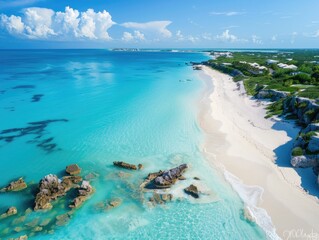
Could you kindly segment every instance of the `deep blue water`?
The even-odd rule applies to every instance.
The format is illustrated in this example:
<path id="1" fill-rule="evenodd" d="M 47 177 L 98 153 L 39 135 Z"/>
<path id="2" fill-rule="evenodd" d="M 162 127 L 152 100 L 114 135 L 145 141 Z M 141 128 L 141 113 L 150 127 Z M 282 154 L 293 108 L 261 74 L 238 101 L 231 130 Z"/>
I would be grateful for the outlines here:
<path id="1" fill-rule="evenodd" d="M 103 50 L 10 50 L 0 52 L 0 131 L 7 130 L 0 134 L 0 186 L 4 185 L 21 176 L 32 186 L 49 173 L 56 174 L 60 177 L 64 175 L 65 166 L 74 162 L 81 166 L 83 176 L 94 172 L 98 177 L 90 182 L 96 190 L 95 194 L 79 209 L 74 213 L 67 226 L 55 227 L 55 216 L 67 212 L 67 200 L 59 199 L 51 211 L 43 213 L 32 213 L 23 218 L 25 209 L 32 207 L 36 190 L 0 194 L 0 211 L 4 212 L 9 206 L 17 206 L 19 214 L 20 223 L 15 216 L 0 221 L 0 238 L 15 237 L 26 234 L 36 239 L 231 239 L 262 239 L 266 237 L 259 227 L 246 221 L 242 215 L 243 203 L 219 173 L 207 163 L 202 154 L 200 146 L 203 140 L 203 135 L 197 123 L 198 108 L 197 102 L 203 90 L 204 85 L 197 72 L 187 65 L 191 61 L 203 61 L 208 57 L 199 53 L 135 52 L 114 52 Z M 190 168 L 185 175 L 187 180 L 179 181 L 173 189 L 174 201 L 164 205 L 150 206 L 148 199 L 151 193 L 142 193 L 138 187 L 148 173 L 177 166 L 182 163 L 188 163 Z M 105 212 L 96 211 L 95 207 L 97 203 L 119 197 L 123 201 L 119 207 Z M 135 164 L 142 163 L 145 168 L 141 171 L 131 172 L 115 168 L 111 162 L 120 160 Z M 196 200 L 184 194 L 183 188 L 194 182 L 207 194 Z M 52 221 L 40 232 L 32 233 L 32 229 L 24 224 L 33 221 L 37 227 L 45 218 Z M 195 176 L 200 177 L 200 181 L 193 180 Z"/>

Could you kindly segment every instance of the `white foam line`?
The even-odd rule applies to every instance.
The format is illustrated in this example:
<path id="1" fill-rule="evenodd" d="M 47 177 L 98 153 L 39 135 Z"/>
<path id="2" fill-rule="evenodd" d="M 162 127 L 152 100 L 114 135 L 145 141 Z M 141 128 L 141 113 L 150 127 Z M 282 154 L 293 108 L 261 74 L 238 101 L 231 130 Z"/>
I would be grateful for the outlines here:
<path id="1" fill-rule="evenodd" d="M 264 230 L 268 238 L 272 240 L 280 240 L 281 238 L 277 235 L 275 227 L 272 222 L 271 218 L 268 214 L 266 210 L 256 206 L 261 199 L 264 189 L 258 186 L 252 186 L 246 185 L 237 177 L 229 172 L 225 170 L 224 173 L 225 178 L 231 185 L 233 189 L 234 189 L 245 204 L 247 209 L 255 220 L 258 225 Z"/>

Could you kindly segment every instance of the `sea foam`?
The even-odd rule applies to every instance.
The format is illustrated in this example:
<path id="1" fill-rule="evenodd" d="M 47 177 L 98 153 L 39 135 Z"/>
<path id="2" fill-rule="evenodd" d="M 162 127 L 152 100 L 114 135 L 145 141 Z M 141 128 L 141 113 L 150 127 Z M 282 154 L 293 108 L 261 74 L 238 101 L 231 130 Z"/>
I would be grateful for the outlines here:
<path id="1" fill-rule="evenodd" d="M 262 197 L 264 189 L 258 186 L 252 186 L 246 185 L 237 177 L 229 172 L 225 170 L 224 173 L 225 178 L 231 185 L 233 189 L 234 189 L 245 204 L 246 205 L 245 209 L 251 217 L 265 232 L 268 238 L 272 240 L 277 240 L 282 239 L 277 235 L 275 227 L 272 222 L 271 218 L 268 214 L 266 210 L 257 206 Z"/>

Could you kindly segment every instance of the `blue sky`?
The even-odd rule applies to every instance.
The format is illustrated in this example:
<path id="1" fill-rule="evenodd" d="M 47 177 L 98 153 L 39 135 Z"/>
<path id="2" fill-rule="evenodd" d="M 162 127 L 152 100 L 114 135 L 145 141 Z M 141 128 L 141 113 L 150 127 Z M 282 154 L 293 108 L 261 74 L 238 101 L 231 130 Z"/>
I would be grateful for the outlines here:
<path id="1" fill-rule="evenodd" d="M 123 47 L 166 48 L 170 47 L 209 48 L 319 48 L 319 0 L 270 0 L 266 1 L 246 0 L 125 0 L 0 0 L 0 48 L 104 48 Z"/>

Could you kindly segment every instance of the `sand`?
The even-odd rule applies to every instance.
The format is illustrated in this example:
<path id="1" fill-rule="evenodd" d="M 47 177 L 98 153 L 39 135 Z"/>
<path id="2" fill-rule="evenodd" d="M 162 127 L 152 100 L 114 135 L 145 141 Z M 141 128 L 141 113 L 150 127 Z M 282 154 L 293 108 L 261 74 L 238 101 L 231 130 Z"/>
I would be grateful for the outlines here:
<path id="1" fill-rule="evenodd" d="M 265 119 L 266 112 L 265 107 L 266 102 L 259 102 L 247 96 L 243 86 L 232 81 L 231 77 L 203 65 L 203 71 L 199 71 L 207 86 L 201 102 L 200 124 L 206 135 L 206 140 L 202 148 L 210 163 L 224 172 L 225 177 L 231 184 L 249 208 L 257 217 L 261 218 L 262 214 L 271 216 L 268 223 L 266 216 L 256 221 L 267 231 L 268 225 L 269 235 L 273 234 L 285 239 L 295 231 L 299 230 L 306 234 L 319 233 L 319 225 L 317 221 L 319 214 L 319 206 L 317 198 L 306 193 L 301 186 L 303 181 L 298 173 L 289 165 L 290 155 L 293 141 L 300 129 L 292 123 L 274 119 Z M 319 188 L 313 180 L 308 187 Z M 274 226 L 273 233 L 269 229 Z"/>

